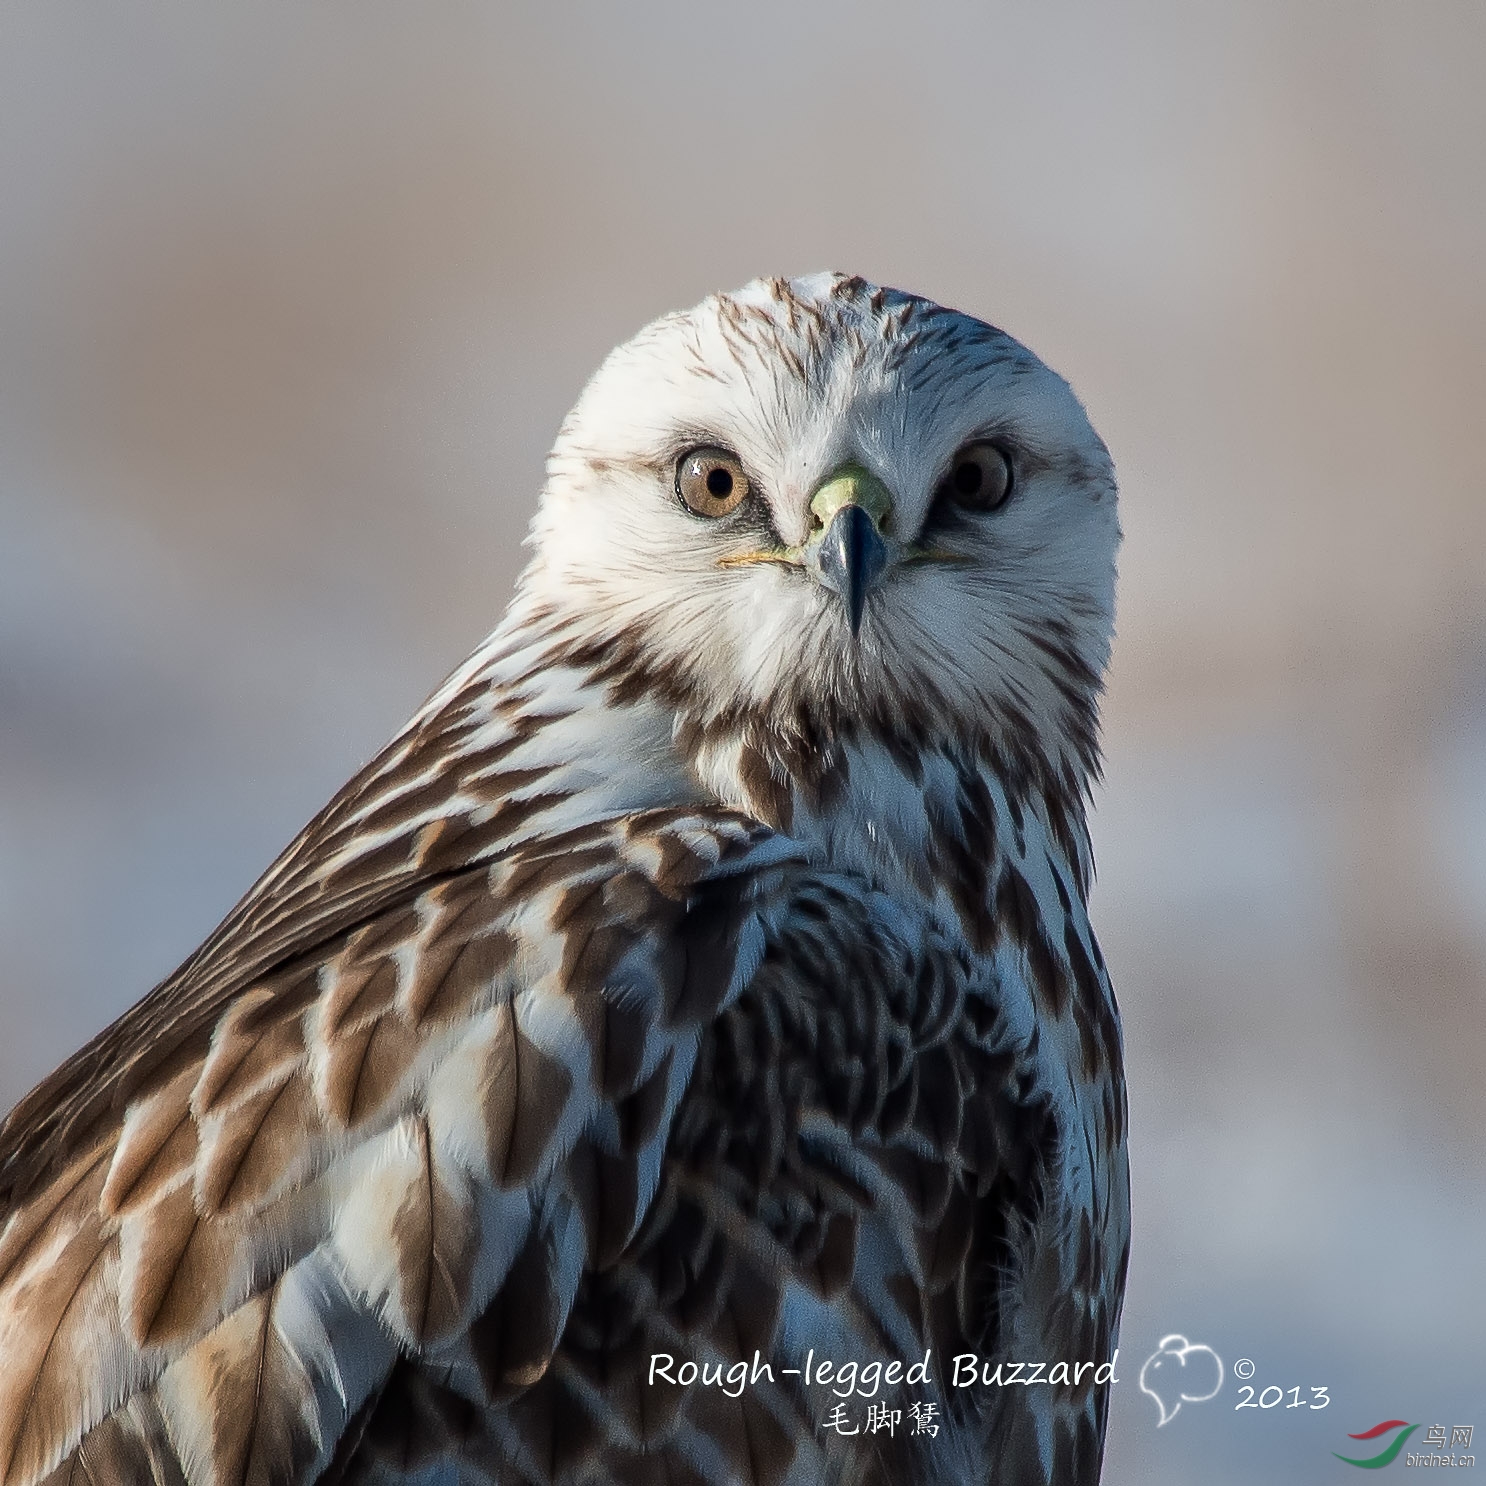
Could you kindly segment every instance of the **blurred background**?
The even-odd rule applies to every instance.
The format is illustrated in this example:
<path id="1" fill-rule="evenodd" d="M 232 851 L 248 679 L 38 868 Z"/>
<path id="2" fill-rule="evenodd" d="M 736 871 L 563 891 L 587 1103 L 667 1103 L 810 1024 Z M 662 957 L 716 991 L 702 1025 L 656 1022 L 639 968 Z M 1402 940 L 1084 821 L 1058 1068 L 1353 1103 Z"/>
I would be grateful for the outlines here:
<path id="1" fill-rule="evenodd" d="M 761 274 L 839 267 L 930 295 L 1001 324 L 1071 379 L 1121 470 L 1126 546 L 1095 840 L 1101 870 L 1094 911 L 1124 1009 L 1132 1109 L 1135 1239 L 1105 1479 L 1118 1484 L 1345 1480 L 1346 1435 L 1388 1418 L 1486 1428 L 1486 507 L 1481 425 L 1486 387 L 1486 11 L 1476 0 L 1233 5 L 881 4 L 102 7 L 6 0 L 0 27 L 0 1108 L 184 958 L 301 824 L 499 618 L 556 424 L 605 350 L 656 314 Z M 1172 1331 L 1215 1348 L 1229 1366 L 1222 1393 L 1158 1428 L 1139 1364 Z M 1255 1388 L 1329 1388 L 1330 1409 L 1238 1409 L 1237 1359 L 1253 1359 Z"/>

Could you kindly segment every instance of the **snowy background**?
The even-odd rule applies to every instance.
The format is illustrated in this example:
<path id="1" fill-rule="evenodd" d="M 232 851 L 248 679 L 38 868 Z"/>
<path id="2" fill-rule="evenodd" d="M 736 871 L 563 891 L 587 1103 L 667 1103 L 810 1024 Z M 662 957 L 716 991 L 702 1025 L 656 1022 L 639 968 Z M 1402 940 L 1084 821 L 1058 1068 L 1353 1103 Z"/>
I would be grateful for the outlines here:
<path id="1" fill-rule="evenodd" d="M 1486 11 L 1479 3 L 996 4 L 878 5 L 187 6 L 11 0 L 0 9 L 0 1108 L 186 956 L 302 822 L 500 616 L 555 426 L 603 352 L 655 314 L 765 272 L 841 267 L 934 296 L 1002 324 L 1071 379 L 1115 454 L 1127 536 L 1099 815 L 1096 918 L 1126 1015 L 1137 1224 L 1106 1478 L 1117 1486 L 1344 1481 L 1345 1436 L 1388 1418 L 1486 1428 L 1486 293 Z M 1216 1348 L 1231 1370 L 1222 1392 L 1158 1429 L 1139 1363 L 1174 1331 Z M 1329 1387 L 1330 1410 L 1239 1410 L 1232 1363 L 1246 1356 L 1258 1387 Z"/>

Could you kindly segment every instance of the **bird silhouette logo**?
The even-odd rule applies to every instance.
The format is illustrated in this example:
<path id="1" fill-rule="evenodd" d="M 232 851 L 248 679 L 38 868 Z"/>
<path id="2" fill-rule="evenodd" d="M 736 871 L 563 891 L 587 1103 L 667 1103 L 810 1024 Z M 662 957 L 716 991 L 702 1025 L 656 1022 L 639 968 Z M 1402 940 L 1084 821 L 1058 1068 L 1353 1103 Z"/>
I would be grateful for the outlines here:
<path id="1" fill-rule="evenodd" d="M 1156 1400 L 1161 1416 L 1157 1427 L 1162 1427 L 1175 1417 L 1183 1403 L 1199 1403 L 1212 1399 L 1220 1389 L 1223 1381 L 1223 1363 L 1214 1350 L 1203 1344 L 1192 1344 L 1181 1334 L 1171 1334 L 1161 1339 L 1158 1349 L 1143 1364 L 1140 1375 L 1140 1389 Z"/>

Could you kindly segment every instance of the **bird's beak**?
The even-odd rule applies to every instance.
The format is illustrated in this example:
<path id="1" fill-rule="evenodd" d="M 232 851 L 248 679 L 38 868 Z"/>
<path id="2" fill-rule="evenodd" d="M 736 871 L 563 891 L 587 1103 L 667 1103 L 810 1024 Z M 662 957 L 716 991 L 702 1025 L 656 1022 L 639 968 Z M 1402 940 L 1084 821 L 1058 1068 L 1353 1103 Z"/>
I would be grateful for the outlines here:
<path id="1" fill-rule="evenodd" d="M 810 504 L 815 523 L 803 549 L 805 565 L 823 586 L 839 595 L 845 605 L 853 636 L 858 632 L 867 596 L 888 563 L 889 550 L 880 528 L 892 505 L 891 495 L 879 479 L 859 466 L 849 465 L 835 472 L 817 489 Z"/>

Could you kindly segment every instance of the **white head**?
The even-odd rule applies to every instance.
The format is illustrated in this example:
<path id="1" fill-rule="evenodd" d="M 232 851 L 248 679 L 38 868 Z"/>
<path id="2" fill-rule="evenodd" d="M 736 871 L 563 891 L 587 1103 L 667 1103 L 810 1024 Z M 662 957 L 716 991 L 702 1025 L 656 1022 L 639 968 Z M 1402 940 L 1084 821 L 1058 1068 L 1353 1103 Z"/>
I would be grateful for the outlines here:
<path id="1" fill-rule="evenodd" d="M 659 689 L 702 728 L 745 727 L 785 764 L 855 731 L 897 730 L 934 745 L 985 749 L 1029 764 L 1051 784 L 1077 792 L 1096 763 L 1096 700 L 1112 632 L 1118 521 L 1111 459 L 1068 386 L 1015 340 L 985 323 L 901 292 L 830 273 L 787 281 L 767 279 L 656 321 L 606 359 L 564 424 L 551 457 L 522 595 L 563 617 L 616 667 Z"/>

